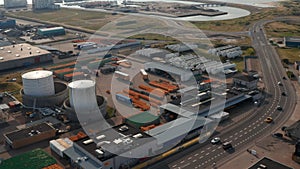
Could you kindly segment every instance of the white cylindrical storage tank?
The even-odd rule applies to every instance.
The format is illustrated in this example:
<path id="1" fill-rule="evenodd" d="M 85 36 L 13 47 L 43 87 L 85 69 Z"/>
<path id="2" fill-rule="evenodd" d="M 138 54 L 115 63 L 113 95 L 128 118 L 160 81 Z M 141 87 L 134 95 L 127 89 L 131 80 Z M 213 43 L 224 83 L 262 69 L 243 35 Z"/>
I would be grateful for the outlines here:
<path id="1" fill-rule="evenodd" d="M 69 98 L 71 107 L 83 110 L 93 110 L 98 109 L 96 98 L 95 87 L 95 82 L 91 80 L 79 80 L 77 81 L 72 82 L 68 85 L 69 87 Z M 76 106 L 76 108 L 74 104 L 78 104 Z"/>
<path id="2" fill-rule="evenodd" d="M 38 71 L 34 71 L 26 73 L 22 75 L 23 86 L 24 94 L 30 96 L 50 96 L 55 94 L 54 82 L 53 77 L 53 73 L 50 71 L 40 70 Z"/>

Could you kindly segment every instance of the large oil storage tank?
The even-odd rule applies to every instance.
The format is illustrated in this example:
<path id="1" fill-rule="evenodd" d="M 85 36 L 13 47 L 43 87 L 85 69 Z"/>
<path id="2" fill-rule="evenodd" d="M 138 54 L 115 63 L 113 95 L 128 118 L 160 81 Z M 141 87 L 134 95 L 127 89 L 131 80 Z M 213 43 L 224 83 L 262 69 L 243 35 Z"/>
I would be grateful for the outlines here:
<path id="1" fill-rule="evenodd" d="M 69 87 L 69 99 L 68 99 L 64 102 L 64 106 L 67 111 L 71 113 L 68 115 L 70 119 L 74 120 L 78 120 L 76 116 L 76 113 L 78 117 L 78 113 L 87 112 L 97 110 L 99 109 L 103 116 L 104 118 L 106 115 L 106 103 L 107 105 L 105 98 L 101 96 L 96 96 L 95 89 L 95 82 L 91 80 L 79 80 L 72 82 L 68 85 Z"/>
<path id="2" fill-rule="evenodd" d="M 22 75 L 23 87 L 20 92 L 21 92 L 23 105 L 27 107 L 33 107 L 37 108 L 50 107 L 55 105 L 60 106 L 68 96 L 67 84 L 63 82 L 54 81 L 53 78 L 53 73 L 50 71 L 40 70 L 38 71 L 33 71 L 26 73 Z"/>
<path id="3" fill-rule="evenodd" d="M 32 96 L 50 96 L 55 94 L 55 89 L 54 85 L 53 74 L 51 71 L 40 70 L 38 71 L 33 71 L 26 73 L 22 75 L 23 87 L 23 91 L 25 95 Z"/>

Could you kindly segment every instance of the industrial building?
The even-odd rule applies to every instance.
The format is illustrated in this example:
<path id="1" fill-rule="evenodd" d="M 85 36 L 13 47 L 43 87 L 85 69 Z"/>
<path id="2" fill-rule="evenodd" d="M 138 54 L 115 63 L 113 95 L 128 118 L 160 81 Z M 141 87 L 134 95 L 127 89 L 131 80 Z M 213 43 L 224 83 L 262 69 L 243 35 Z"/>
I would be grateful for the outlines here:
<path id="1" fill-rule="evenodd" d="M 228 71 L 233 72 L 235 72 L 236 65 L 230 62 L 222 63 L 219 61 L 210 60 L 210 59 L 192 54 L 188 54 L 179 56 L 175 54 L 169 54 L 165 56 L 165 62 L 166 62 L 173 66 L 184 69 L 189 70 L 193 69 L 201 71 L 200 74 L 203 72 L 206 72 L 210 74 L 215 74 L 224 72 Z"/>
<path id="2" fill-rule="evenodd" d="M 194 74 L 190 71 L 185 70 L 177 67 L 172 66 L 172 65 L 156 62 L 148 62 L 144 64 L 144 69 L 147 71 L 152 71 L 154 72 L 158 70 L 166 72 L 170 74 L 175 76 L 172 78 L 178 77 L 182 82 L 187 81 L 191 79 L 192 79 L 193 75 Z"/>
<path id="3" fill-rule="evenodd" d="M 299 71 L 300 71 L 300 61 L 295 61 L 294 66 L 295 69 Z"/>
<path id="4" fill-rule="evenodd" d="M 54 0 L 33 0 L 32 2 L 32 6 L 34 10 L 38 10 L 49 9 L 59 9 L 60 7 L 59 5 L 55 5 Z"/>
<path id="5" fill-rule="evenodd" d="M 300 120 L 296 122 L 295 123 L 288 127 L 284 130 L 287 136 L 293 139 L 294 140 L 300 140 Z"/>
<path id="6" fill-rule="evenodd" d="M 153 48 L 145 48 L 147 49 L 140 50 L 136 52 L 137 54 L 141 56 L 150 58 L 157 57 L 161 57 L 165 56 L 168 52 L 164 50 Z"/>
<path id="7" fill-rule="evenodd" d="M 288 47 L 299 48 L 300 46 L 300 37 L 284 37 L 284 43 L 286 47 Z"/>
<path id="8" fill-rule="evenodd" d="M 61 36 L 66 34 L 66 32 L 64 28 L 62 27 L 53 27 L 51 28 L 42 28 L 38 29 L 37 34 L 41 36 L 45 36 L 49 37 L 56 36 Z"/>
<path id="9" fill-rule="evenodd" d="M 228 58 L 235 58 L 241 56 L 243 54 L 243 50 L 242 52 L 241 47 L 228 45 L 227 46 L 217 47 L 219 48 L 210 49 L 209 48 L 208 53 L 213 55 L 220 56 Z"/>
<path id="10" fill-rule="evenodd" d="M 0 20 L 0 29 L 14 28 L 16 25 L 16 20 L 12 19 L 3 19 L 5 20 Z"/>
<path id="11" fill-rule="evenodd" d="M 4 0 L 4 7 L 7 8 L 22 8 L 27 7 L 27 0 Z"/>
<path id="12" fill-rule="evenodd" d="M 199 47 L 198 46 L 194 44 L 186 44 L 188 45 L 182 44 L 175 44 L 173 45 L 167 45 L 165 48 L 170 50 L 174 52 L 187 52 L 195 49 Z"/>
<path id="13" fill-rule="evenodd" d="M 53 151 L 61 157 L 65 157 L 64 156 L 63 152 L 67 149 L 73 146 L 73 142 L 70 139 L 66 138 L 58 138 L 60 139 L 52 140 L 50 142 L 50 147 L 52 151 Z"/>
<path id="14" fill-rule="evenodd" d="M 263 169 L 263 168 L 267 169 L 271 168 L 269 169 L 294 169 L 292 168 L 287 166 L 271 159 L 266 157 L 265 157 L 259 161 L 252 166 L 247 169 L 257 169 L 261 168 Z"/>
<path id="15" fill-rule="evenodd" d="M 258 79 L 253 77 L 254 76 L 241 75 L 237 75 L 233 77 L 233 82 L 234 86 L 245 88 L 249 90 L 252 90 L 257 88 Z"/>
<path id="16" fill-rule="evenodd" d="M 34 71 L 26 73 L 22 75 L 23 87 L 21 91 L 24 106 L 33 107 L 39 108 L 48 106 L 52 106 L 62 104 L 67 97 L 68 95 L 67 85 L 65 83 L 59 82 L 54 82 L 53 77 L 53 73 L 50 71 L 41 70 L 37 71 Z"/>
<path id="17" fill-rule="evenodd" d="M 4 134 L 5 139 L 7 144 L 13 148 L 15 149 L 19 148 L 32 144 L 39 142 L 43 140 L 49 139 L 55 137 L 56 133 L 56 131 L 53 127 L 46 123 L 42 123 L 31 127 L 19 130 Z"/>
<path id="18" fill-rule="evenodd" d="M 0 71 L 16 68 L 29 66 L 35 64 L 43 63 L 48 62 L 52 62 L 52 55 L 49 51 L 43 50 L 39 48 L 26 43 L 21 44 L 12 45 L 8 46 L 0 47 Z"/>

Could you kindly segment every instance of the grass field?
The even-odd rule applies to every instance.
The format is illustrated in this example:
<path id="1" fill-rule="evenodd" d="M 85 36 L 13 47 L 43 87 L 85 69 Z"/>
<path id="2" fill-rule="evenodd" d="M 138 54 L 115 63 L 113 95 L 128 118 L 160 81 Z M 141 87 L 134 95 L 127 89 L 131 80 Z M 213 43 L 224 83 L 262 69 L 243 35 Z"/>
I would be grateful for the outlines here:
<path id="1" fill-rule="evenodd" d="M 274 22 L 266 25 L 266 31 L 267 31 L 269 36 L 274 37 L 278 37 L 282 38 L 286 36 L 300 36 L 300 24 L 288 22 Z"/>
<path id="2" fill-rule="evenodd" d="M 123 15 L 113 15 L 109 13 L 90 11 L 75 9 L 64 8 L 56 11 L 42 11 L 40 12 L 24 11 L 9 13 L 8 14 L 12 16 L 18 16 L 31 18 L 50 22 L 54 23 L 58 23 L 66 25 L 74 26 L 91 30 L 98 30 L 104 25 L 118 18 Z M 276 16 L 292 15 L 299 16 L 300 12 L 299 11 L 300 6 L 300 2 L 296 0 L 288 1 L 281 2 L 280 6 L 276 8 L 266 8 L 257 10 L 250 15 L 245 17 L 234 19 L 221 21 L 199 22 L 191 22 L 195 25 L 202 30 L 206 30 L 227 32 L 242 31 L 247 30 L 248 27 L 255 22 L 261 19 L 270 19 Z"/>
<path id="3" fill-rule="evenodd" d="M 20 94 L 20 90 L 22 87 L 22 83 L 21 74 L 19 73 L 11 73 L 9 74 L 0 76 L 0 92 L 8 92 L 13 93 L 12 95 L 18 99 L 20 101 L 22 101 L 22 98 Z M 17 82 L 8 82 L 7 80 L 13 79 L 14 78 L 18 79 L 15 81 Z"/>
<path id="4" fill-rule="evenodd" d="M 283 59 L 288 59 L 290 63 L 294 63 L 296 61 L 300 61 L 300 49 L 296 48 L 286 49 L 282 48 L 278 48 L 277 50 L 282 60 Z"/>
<path id="5" fill-rule="evenodd" d="M 226 32 L 230 32 L 243 31 L 247 30 L 248 27 L 256 21 L 257 21 L 264 18 L 265 19 L 271 18 L 273 13 L 272 9 L 264 9 L 264 10 L 258 13 L 249 15 L 249 16 L 244 17 L 235 19 L 220 21 L 200 22 L 191 22 L 195 25 L 200 29 L 205 30 L 217 31 Z"/>
<path id="6" fill-rule="evenodd" d="M 0 169 L 40 169 L 42 168 L 56 163 L 56 160 L 41 149 L 36 149 L 31 151 L 11 158 L 3 161 L 1 165 L 0 164 Z"/>
<path id="7" fill-rule="evenodd" d="M 247 30 L 248 27 L 255 22 L 262 19 L 271 19 L 278 16 L 286 16 L 290 15 L 299 16 L 300 14 L 300 1 L 298 0 L 288 0 L 290 1 L 286 1 L 280 2 L 279 6 L 275 8 L 266 8 L 259 11 L 260 12 L 253 13 L 250 15 L 245 17 L 229 20 L 221 21 L 199 22 L 191 22 L 194 24 L 199 28 L 203 30 L 219 31 L 224 32 L 228 32 L 243 31 Z"/>
<path id="8" fill-rule="evenodd" d="M 76 9 L 71 9 L 63 8 L 65 9 L 54 11 L 42 11 L 38 12 L 28 11 L 23 11 L 11 13 L 8 14 L 11 15 L 26 17 L 40 20 L 45 21 L 63 24 L 73 26 L 79 27 L 92 30 L 97 30 L 101 28 L 104 25 L 121 16 L 119 15 L 113 15 L 109 13 L 98 12 L 88 11 Z"/>

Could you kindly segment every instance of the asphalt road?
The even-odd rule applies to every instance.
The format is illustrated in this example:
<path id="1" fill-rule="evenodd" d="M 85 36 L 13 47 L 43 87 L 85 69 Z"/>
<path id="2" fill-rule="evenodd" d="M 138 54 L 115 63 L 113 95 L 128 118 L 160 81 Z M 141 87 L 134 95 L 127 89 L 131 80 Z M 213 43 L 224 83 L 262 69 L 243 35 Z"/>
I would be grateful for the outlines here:
<path id="1" fill-rule="evenodd" d="M 250 28 L 250 33 L 252 40 L 252 44 L 256 51 L 261 64 L 263 74 L 263 78 L 266 88 L 267 97 L 263 105 L 253 115 L 237 124 L 232 128 L 217 135 L 224 141 L 231 141 L 234 148 L 234 151 L 230 153 L 223 150 L 221 145 L 211 145 L 209 142 L 202 145 L 195 145 L 179 153 L 169 157 L 153 165 L 148 167 L 149 169 L 164 168 L 175 168 L 180 169 L 185 168 L 189 169 L 194 168 L 211 168 L 214 162 L 218 166 L 219 166 L 245 151 L 250 146 L 254 144 L 261 138 L 271 134 L 275 130 L 282 126 L 288 119 L 292 113 L 294 109 L 296 101 L 296 96 L 290 80 L 284 80 L 282 79 L 286 74 L 276 51 L 269 43 L 266 37 L 263 27 L 264 24 L 271 21 L 259 21 Z M 274 119 L 273 123 L 269 124 L 264 122 L 265 118 L 270 116 Z M 278 111 L 276 107 L 279 105 L 283 107 L 283 111 Z M 288 95 L 283 97 L 281 94 L 284 90 Z M 283 86 L 278 85 L 279 80 L 282 82 Z"/>

